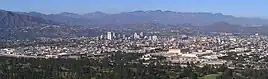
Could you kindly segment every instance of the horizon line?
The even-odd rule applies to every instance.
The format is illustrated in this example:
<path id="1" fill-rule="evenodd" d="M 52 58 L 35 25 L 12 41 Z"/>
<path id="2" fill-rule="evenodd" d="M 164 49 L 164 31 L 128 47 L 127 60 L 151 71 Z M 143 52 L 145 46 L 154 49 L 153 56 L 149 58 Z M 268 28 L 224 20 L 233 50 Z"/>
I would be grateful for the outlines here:
<path id="1" fill-rule="evenodd" d="M 264 19 L 268 19 L 268 16 L 254 16 L 256 17 L 252 16 L 238 16 L 230 14 L 226 14 L 221 12 L 205 12 L 207 11 L 199 12 L 190 12 L 190 11 L 188 12 L 180 11 L 164 10 L 157 9 L 153 10 L 135 10 L 131 11 L 117 12 L 110 12 L 98 11 L 86 12 L 82 13 L 74 12 L 65 11 L 53 13 L 49 13 L 38 11 L 16 11 L 10 10 L 0 9 L 1 10 L 15 12 L 25 12 L 27 13 L 34 12 L 48 15 L 55 14 L 67 13 L 71 13 L 79 15 L 84 15 L 86 14 L 99 12 L 107 14 L 118 14 L 122 13 L 135 12 L 141 11 L 145 12 L 154 11 L 169 12 L 182 13 L 206 13 L 215 14 L 219 14 L 227 16 L 239 17 L 244 18 L 257 18 Z"/>

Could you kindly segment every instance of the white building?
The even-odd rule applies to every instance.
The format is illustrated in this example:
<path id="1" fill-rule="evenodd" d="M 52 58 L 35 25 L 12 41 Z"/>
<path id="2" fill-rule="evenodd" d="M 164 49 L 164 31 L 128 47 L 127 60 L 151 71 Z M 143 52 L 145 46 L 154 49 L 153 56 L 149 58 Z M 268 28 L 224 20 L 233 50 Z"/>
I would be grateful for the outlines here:
<path id="1" fill-rule="evenodd" d="M 102 36 L 101 34 L 100 39 L 103 39 L 103 35 Z"/>
<path id="2" fill-rule="evenodd" d="M 171 54 L 181 54 L 181 49 L 168 49 L 170 50 L 166 53 Z"/>
<path id="3" fill-rule="evenodd" d="M 144 36 L 143 32 L 140 32 L 140 36 L 143 37 Z"/>
<path id="4" fill-rule="evenodd" d="M 107 38 L 108 40 L 112 40 L 112 32 L 107 32 Z"/>
<path id="5" fill-rule="evenodd" d="M 111 38 L 116 38 L 116 33 L 112 33 L 112 35 L 113 37 Z"/>
<path id="6" fill-rule="evenodd" d="M 154 36 L 152 36 L 153 41 L 154 40 L 158 40 L 158 38 L 155 34 Z"/>
<path id="7" fill-rule="evenodd" d="M 136 33 L 134 33 L 134 39 L 139 39 L 141 37 Z"/>

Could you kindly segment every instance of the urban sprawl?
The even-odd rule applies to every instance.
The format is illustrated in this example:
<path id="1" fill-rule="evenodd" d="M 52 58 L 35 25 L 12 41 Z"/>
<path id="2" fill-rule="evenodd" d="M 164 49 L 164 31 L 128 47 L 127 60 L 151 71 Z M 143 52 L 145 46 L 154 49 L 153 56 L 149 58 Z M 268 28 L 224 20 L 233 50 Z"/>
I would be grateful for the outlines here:
<path id="1" fill-rule="evenodd" d="M 84 58 L 93 58 L 97 59 L 104 58 L 110 56 L 114 52 L 135 53 L 139 53 L 144 55 L 139 58 L 135 60 L 144 60 L 143 64 L 145 65 L 149 63 L 150 60 L 157 60 L 156 56 L 160 56 L 165 58 L 165 60 L 160 62 L 179 63 L 182 67 L 187 65 L 185 64 L 193 63 L 197 66 L 201 67 L 205 65 L 211 65 L 216 67 L 220 65 L 227 65 L 229 69 L 243 69 L 249 67 L 256 69 L 267 69 L 268 59 L 267 61 L 268 49 L 267 51 L 268 42 L 267 37 L 258 34 L 252 35 L 234 35 L 231 33 L 222 33 L 211 35 L 186 35 L 182 34 L 170 36 L 166 36 L 150 35 L 143 32 L 136 32 L 131 35 L 126 35 L 114 32 L 108 32 L 96 37 L 84 37 L 64 39 L 59 38 L 57 39 L 43 39 L 38 41 L 26 42 L 25 41 L 22 43 L 37 43 L 32 45 L 18 46 L 2 48 L 0 51 L 1 56 L 15 57 L 38 58 L 71 58 L 75 59 Z M 52 44 L 42 44 L 36 42 L 49 42 Z"/>

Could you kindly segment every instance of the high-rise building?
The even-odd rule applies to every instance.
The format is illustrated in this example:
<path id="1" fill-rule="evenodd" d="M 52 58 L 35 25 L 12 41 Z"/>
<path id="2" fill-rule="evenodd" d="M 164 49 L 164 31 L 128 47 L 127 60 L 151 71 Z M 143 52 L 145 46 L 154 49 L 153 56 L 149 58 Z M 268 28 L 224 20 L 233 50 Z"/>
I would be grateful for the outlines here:
<path id="1" fill-rule="evenodd" d="M 108 40 L 112 40 L 112 32 L 107 32 L 107 38 Z"/>
<path id="2" fill-rule="evenodd" d="M 123 39 L 127 39 L 126 35 L 122 35 L 122 37 Z"/>
<path id="3" fill-rule="evenodd" d="M 112 33 L 112 38 L 116 38 L 116 33 Z"/>
<path id="4" fill-rule="evenodd" d="M 100 39 L 103 39 L 103 35 L 102 36 L 101 34 Z"/>
<path id="5" fill-rule="evenodd" d="M 140 32 L 140 36 L 141 38 L 145 36 L 144 35 L 143 32 Z"/>
<path id="6" fill-rule="evenodd" d="M 139 39 L 140 38 L 138 34 L 136 33 L 134 33 L 134 39 Z"/>

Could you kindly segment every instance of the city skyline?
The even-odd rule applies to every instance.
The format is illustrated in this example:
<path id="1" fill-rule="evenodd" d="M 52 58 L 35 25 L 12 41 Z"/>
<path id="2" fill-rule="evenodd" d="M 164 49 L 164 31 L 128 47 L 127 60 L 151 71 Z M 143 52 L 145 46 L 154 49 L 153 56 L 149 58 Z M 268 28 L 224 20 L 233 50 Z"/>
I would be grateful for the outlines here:
<path id="1" fill-rule="evenodd" d="M 268 10 L 266 10 L 268 1 L 262 0 L 255 1 L 251 0 L 152 0 L 55 0 L 4 0 L 0 4 L 0 78 L 7 79 L 268 79 L 268 61 Z"/>
<path id="2" fill-rule="evenodd" d="M 201 12 L 222 13 L 227 15 L 231 15 L 241 17 L 255 17 L 268 18 L 268 14 L 267 16 L 268 11 L 267 11 L 263 9 L 268 8 L 265 3 L 267 3 L 268 1 L 263 0 L 255 1 L 245 0 L 241 1 L 241 0 L 236 1 L 228 0 L 221 1 L 207 0 L 202 1 L 192 0 L 167 1 L 157 0 L 137 0 L 133 1 L 115 0 L 110 1 L 94 0 L 87 1 L 87 0 L 76 1 L 64 0 L 56 0 L 58 1 L 52 0 L 47 0 L 43 1 L 39 0 L 32 0 L 22 1 L 8 0 L 10 1 L 5 1 L 1 2 L 0 9 L 13 11 L 28 12 L 34 11 L 48 14 L 52 14 L 64 12 L 69 12 L 81 14 L 85 13 L 89 13 L 98 11 L 106 13 L 115 13 L 128 12 L 140 10 L 148 11 L 149 10 L 161 10 L 165 11 L 186 12 Z"/>

